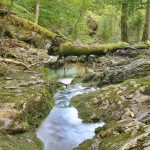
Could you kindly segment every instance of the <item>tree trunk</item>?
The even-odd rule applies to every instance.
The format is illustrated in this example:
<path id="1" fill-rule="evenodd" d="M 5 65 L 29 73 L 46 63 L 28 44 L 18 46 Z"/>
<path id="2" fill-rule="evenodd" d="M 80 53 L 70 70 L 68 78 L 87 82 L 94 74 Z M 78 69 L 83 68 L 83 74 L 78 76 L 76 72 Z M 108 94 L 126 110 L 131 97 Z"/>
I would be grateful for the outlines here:
<path id="1" fill-rule="evenodd" d="M 128 16 L 127 11 L 128 13 L 128 4 L 129 3 L 126 2 L 122 3 L 122 8 L 121 23 L 121 40 L 124 42 L 128 42 L 128 25 L 127 24 Z"/>
<path id="2" fill-rule="evenodd" d="M 136 34 L 137 38 L 137 42 L 140 42 L 140 33 L 141 29 L 139 25 L 137 27 L 137 33 Z"/>
<path id="3" fill-rule="evenodd" d="M 40 11 L 40 4 L 39 0 L 36 0 L 35 13 L 35 24 L 38 24 L 39 15 Z"/>
<path id="4" fill-rule="evenodd" d="M 4 6 L 3 2 L 0 1 L 0 9 L 5 9 L 5 4 Z"/>
<path id="5" fill-rule="evenodd" d="M 4 19 L 2 19 L 3 13 L 1 11 L 0 16 L 0 36 L 2 31 L 4 24 Z M 5 7 L 3 3 L 0 1 L 0 10 L 3 10 L 4 12 Z M 1 13 L 2 13 L 2 14 L 1 15 Z"/>
<path id="6" fill-rule="evenodd" d="M 143 40 L 143 42 L 147 42 L 149 38 L 149 34 L 150 22 L 150 0 L 149 0 L 148 5 L 146 8 L 145 21 L 143 32 L 142 42 Z"/>

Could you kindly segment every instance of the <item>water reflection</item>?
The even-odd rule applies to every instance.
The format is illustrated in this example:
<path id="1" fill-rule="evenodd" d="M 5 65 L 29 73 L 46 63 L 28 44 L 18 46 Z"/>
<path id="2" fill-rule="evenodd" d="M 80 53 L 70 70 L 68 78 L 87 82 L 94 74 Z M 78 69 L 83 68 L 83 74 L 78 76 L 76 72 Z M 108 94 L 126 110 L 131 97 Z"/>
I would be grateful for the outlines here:
<path id="1" fill-rule="evenodd" d="M 74 107 L 66 108 L 61 108 L 55 107 L 50 113 L 49 115 L 43 123 L 40 128 L 37 134 L 40 139 L 44 142 L 45 150 L 71 150 L 76 147 L 82 142 L 87 139 L 89 139 L 93 137 L 95 128 L 99 127 L 104 125 L 104 123 L 90 124 L 83 124 L 81 119 L 78 118 L 78 111 Z"/>
<path id="2" fill-rule="evenodd" d="M 62 67 L 58 69 L 47 69 L 47 73 L 49 78 L 51 79 L 55 79 L 67 77 L 72 77 L 76 75 L 83 75 L 89 72 L 87 71 L 89 70 L 87 66 L 83 64 L 79 63 L 75 63 L 77 64 L 66 64 L 65 68 L 63 67 Z"/>
<path id="3" fill-rule="evenodd" d="M 73 107 L 69 107 L 69 105 L 71 98 L 77 95 L 88 92 L 93 91 L 97 90 L 96 89 L 83 87 L 81 85 L 75 84 L 77 85 L 71 85 L 67 87 L 67 88 L 63 90 L 59 90 L 55 95 L 55 99 L 56 105 L 42 124 L 37 133 L 37 136 L 44 142 L 45 150 L 72 150 L 85 140 L 93 137 L 95 128 L 99 127 L 104 125 L 104 123 L 90 124 L 86 124 L 82 123 L 82 120 L 78 118 L 78 113 L 77 109 Z"/>

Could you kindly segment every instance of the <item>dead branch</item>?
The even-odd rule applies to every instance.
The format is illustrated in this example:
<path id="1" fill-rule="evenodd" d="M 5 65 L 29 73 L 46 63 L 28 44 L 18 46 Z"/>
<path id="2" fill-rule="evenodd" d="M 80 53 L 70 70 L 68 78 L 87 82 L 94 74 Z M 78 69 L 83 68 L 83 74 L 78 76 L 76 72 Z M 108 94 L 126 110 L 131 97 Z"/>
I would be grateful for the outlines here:
<path id="1" fill-rule="evenodd" d="M 11 60 L 13 59 L 0 58 L 0 62 L 2 62 L 10 64 L 14 64 L 19 66 L 23 66 L 26 70 L 29 70 L 29 67 L 23 63 L 22 62 Z"/>

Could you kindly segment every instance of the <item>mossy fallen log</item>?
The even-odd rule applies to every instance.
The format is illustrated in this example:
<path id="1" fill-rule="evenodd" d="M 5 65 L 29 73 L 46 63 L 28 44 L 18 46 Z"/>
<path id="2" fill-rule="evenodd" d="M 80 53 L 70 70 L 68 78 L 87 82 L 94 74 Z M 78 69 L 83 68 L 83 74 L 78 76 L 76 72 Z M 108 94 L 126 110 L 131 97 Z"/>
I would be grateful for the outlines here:
<path id="1" fill-rule="evenodd" d="M 48 38 L 56 38 L 57 36 L 58 35 L 53 32 L 49 30 L 34 23 L 30 21 L 23 18 L 21 18 L 15 15 L 12 14 L 8 16 L 8 19 L 13 25 L 22 27 L 23 28 L 27 29 L 27 30 L 36 32 Z"/>
<path id="2" fill-rule="evenodd" d="M 58 51 L 58 54 L 62 56 L 75 56 L 88 55 L 86 56 L 93 55 L 101 55 L 105 54 L 110 53 L 124 47 L 130 46 L 128 45 L 130 44 L 123 42 L 114 43 L 102 45 L 99 44 L 99 45 L 94 44 L 96 45 L 74 45 L 72 42 L 68 41 L 70 42 L 66 42 L 60 45 L 60 47 Z"/>
<path id="3" fill-rule="evenodd" d="M 135 46 L 135 48 L 140 49 L 146 49 L 150 48 L 150 42 L 143 42 L 145 43 L 140 43 Z"/>

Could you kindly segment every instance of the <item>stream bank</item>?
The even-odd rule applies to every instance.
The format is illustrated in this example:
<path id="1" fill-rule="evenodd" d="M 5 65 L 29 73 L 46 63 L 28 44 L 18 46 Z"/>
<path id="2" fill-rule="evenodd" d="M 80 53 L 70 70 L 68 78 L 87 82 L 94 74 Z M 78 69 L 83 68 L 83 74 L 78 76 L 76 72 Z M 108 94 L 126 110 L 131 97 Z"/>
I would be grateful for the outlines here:
<path id="1" fill-rule="evenodd" d="M 19 66 L 14 64 L 2 63 L 0 65 L 0 125 L 0 149 L 5 150 L 19 150 L 23 149 L 34 150 L 39 150 L 43 149 L 43 145 L 41 141 L 36 137 L 36 131 L 37 127 L 41 124 L 42 120 L 47 116 L 49 112 L 52 108 L 54 104 L 53 95 L 57 89 L 63 86 L 55 81 L 48 81 L 45 76 L 45 74 L 41 66 L 43 66 L 43 62 L 48 60 L 48 58 L 45 50 L 41 49 L 37 49 L 33 48 L 29 45 L 17 40 L 5 39 L 4 40 L 5 45 L 1 45 L 1 49 L 6 50 L 1 52 L 1 56 L 10 59 L 14 61 L 22 62 L 28 66 L 32 64 L 36 64 L 29 70 L 25 70 L 24 66 Z"/>
<path id="2" fill-rule="evenodd" d="M 102 119 L 107 123 L 105 127 L 96 129 L 96 135 L 92 140 L 87 140 L 81 144 L 74 150 L 100 150 L 104 149 L 109 150 L 138 150 L 136 149 L 145 150 L 150 150 L 150 87 L 150 59 L 149 55 L 145 55 L 145 57 L 143 52 L 144 57 L 138 56 L 130 60 L 128 64 L 123 63 L 119 63 L 119 65 L 110 65 L 108 69 L 98 72 L 89 74 L 81 77 L 81 76 L 77 77 L 74 81 L 75 83 L 82 82 L 83 85 L 88 86 L 98 86 L 101 88 L 99 90 L 94 92 L 77 96 L 72 99 L 71 104 L 78 109 L 79 113 L 79 117 L 86 122 L 97 122 Z"/>

